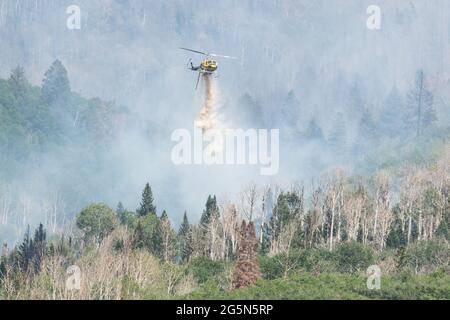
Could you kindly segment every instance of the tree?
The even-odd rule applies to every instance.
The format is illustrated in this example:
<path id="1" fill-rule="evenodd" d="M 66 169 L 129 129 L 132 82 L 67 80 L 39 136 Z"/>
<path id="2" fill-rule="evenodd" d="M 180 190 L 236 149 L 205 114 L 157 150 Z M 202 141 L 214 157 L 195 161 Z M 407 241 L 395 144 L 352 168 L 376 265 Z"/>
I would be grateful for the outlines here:
<path id="1" fill-rule="evenodd" d="M 46 242 L 46 232 L 42 224 L 40 224 L 34 235 L 33 247 L 34 261 L 34 266 L 35 272 L 39 272 L 41 269 L 42 260 L 46 254 L 47 247 Z"/>
<path id="2" fill-rule="evenodd" d="M 206 203 L 205 208 L 201 216 L 200 223 L 201 226 L 206 228 L 206 227 L 210 222 L 212 218 L 213 215 L 219 215 L 219 209 L 217 204 L 217 200 L 215 195 L 213 196 L 209 195 Z"/>
<path id="3" fill-rule="evenodd" d="M 183 220 L 182 223 L 178 232 L 178 244 L 179 256 L 182 262 L 187 262 L 189 261 L 191 257 L 193 252 L 192 241 L 192 230 L 188 220 L 188 219 L 186 211 L 183 216 Z"/>
<path id="4" fill-rule="evenodd" d="M 328 142 L 330 146 L 334 152 L 338 152 L 345 148 L 346 142 L 346 127 L 344 119 L 343 114 L 339 112 L 336 116 L 329 136 L 328 138 Z"/>
<path id="5" fill-rule="evenodd" d="M 136 218 L 136 214 L 133 212 L 126 210 L 122 203 L 123 202 L 119 202 L 116 211 L 117 217 L 120 224 L 123 225 L 127 226 L 132 227 L 135 225 Z"/>
<path id="6" fill-rule="evenodd" d="M 244 288 L 255 284 L 261 276 L 260 272 L 259 263 L 257 257 L 257 253 L 258 241 L 257 241 L 255 228 L 253 223 L 251 222 L 247 225 L 245 221 L 243 221 L 241 227 L 240 240 L 238 254 L 238 261 L 234 271 L 232 285 L 233 289 Z"/>
<path id="7" fill-rule="evenodd" d="M 23 68 L 21 66 L 17 66 L 16 68 L 12 70 L 10 76 L 8 80 L 9 86 L 12 92 L 12 93 L 16 99 L 20 98 L 24 96 L 28 87 L 29 87 L 29 83 L 25 76 L 25 72 Z"/>
<path id="8" fill-rule="evenodd" d="M 46 72 L 43 80 L 42 89 L 42 95 L 45 102 L 49 104 L 57 104 L 61 103 L 66 102 L 71 92 L 70 83 L 68 78 L 67 71 L 63 65 L 60 60 L 56 60 Z"/>
<path id="9" fill-rule="evenodd" d="M 420 137 L 426 128 L 430 127 L 437 119 L 433 103 L 433 96 L 427 87 L 425 77 L 423 70 L 419 70 L 416 75 L 416 79 L 414 85 L 410 90 L 407 97 L 407 105 L 409 109 L 409 113 L 406 121 L 409 127 L 415 129 L 416 137 Z"/>
<path id="10" fill-rule="evenodd" d="M 173 260 L 175 253 L 175 235 L 166 211 L 164 210 L 161 216 L 160 221 L 161 238 L 162 240 L 161 244 L 162 256 L 165 263 L 170 262 Z"/>
<path id="11" fill-rule="evenodd" d="M 156 215 L 156 208 L 153 203 L 153 200 L 154 202 L 152 190 L 149 184 L 150 183 L 147 183 L 142 193 L 142 200 L 140 206 L 140 207 L 137 211 L 138 215 L 142 217 L 149 215 L 149 214 Z"/>
<path id="12" fill-rule="evenodd" d="M 30 234 L 30 227 L 28 226 L 23 240 L 18 249 L 18 266 L 21 271 L 26 272 L 28 271 L 33 257 L 33 241 Z"/>
<path id="13" fill-rule="evenodd" d="M 305 133 L 305 138 L 309 140 L 312 140 L 318 142 L 322 142 L 324 141 L 324 137 L 323 132 L 321 128 L 314 119 L 313 120 L 312 118 L 308 124 L 307 129 Z"/>
<path id="14" fill-rule="evenodd" d="M 142 249 L 146 247 L 148 241 L 146 236 L 142 222 L 143 221 L 138 221 L 138 222 L 134 231 L 132 239 L 132 245 L 134 249 Z"/>
<path id="15" fill-rule="evenodd" d="M 93 242 L 99 242 L 104 239 L 107 235 L 113 231 L 116 226 L 115 212 L 105 204 L 91 204 L 79 213 L 76 218 L 76 224 L 78 228 L 84 232 L 85 237 L 85 241 L 95 240 Z"/>
<path id="16" fill-rule="evenodd" d="M 281 251 L 285 251 L 290 249 L 290 246 L 297 242 L 297 245 L 302 235 L 304 207 L 304 191 L 302 187 L 300 190 L 294 189 L 288 192 L 281 192 L 273 209 L 273 213 L 270 222 L 271 253 L 277 253 Z M 289 248 L 286 248 L 285 239 L 286 232 L 290 234 L 289 241 Z"/>
<path id="17" fill-rule="evenodd" d="M 359 138 L 363 140 L 364 141 L 371 142 L 375 141 L 378 137 L 378 134 L 376 125 L 371 114 L 368 109 L 364 109 L 362 116 L 359 122 Z"/>
<path id="18" fill-rule="evenodd" d="M 398 87 L 393 87 L 384 102 L 382 111 L 381 112 L 379 120 L 379 126 L 381 134 L 391 137 L 396 137 L 400 133 L 404 132 L 404 119 L 405 113 L 404 106 L 404 102 L 397 88 Z"/>

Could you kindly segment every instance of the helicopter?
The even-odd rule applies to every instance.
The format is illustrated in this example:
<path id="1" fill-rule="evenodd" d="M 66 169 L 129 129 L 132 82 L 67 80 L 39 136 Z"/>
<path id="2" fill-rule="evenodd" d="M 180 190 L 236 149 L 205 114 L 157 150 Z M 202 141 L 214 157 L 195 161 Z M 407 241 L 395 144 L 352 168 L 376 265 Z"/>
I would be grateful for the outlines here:
<path id="1" fill-rule="evenodd" d="M 200 54 L 206 57 L 201 61 L 200 65 L 196 66 L 192 63 L 192 59 L 189 60 L 190 66 L 189 64 L 189 69 L 193 71 L 198 72 L 198 76 L 196 85 L 195 89 L 199 88 L 198 87 L 199 81 L 202 74 L 207 75 L 211 75 L 216 72 L 218 68 L 218 64 L 216 60 L 211 59 L 217 57 L 231 59 L 238 59 L 235 57 L 224 55 L 220 55 L 212 53 L 208 53 L 187 48 L 180 47 L 180 49 Z"/>

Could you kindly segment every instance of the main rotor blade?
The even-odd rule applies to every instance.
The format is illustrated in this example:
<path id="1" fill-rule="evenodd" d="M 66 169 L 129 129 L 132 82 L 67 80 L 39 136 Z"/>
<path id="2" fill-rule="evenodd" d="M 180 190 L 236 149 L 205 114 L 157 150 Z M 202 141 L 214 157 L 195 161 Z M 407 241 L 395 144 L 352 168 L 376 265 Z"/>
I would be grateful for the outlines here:
<path id="1" fill-rule="evenodd" d="M 224 55 L 214 54 L 209 54 L 209 56 L 216 57 L 226 58 L 231 59 L 237 59 L 236 57 Z"/>
<path id="2" fill-rule="evenodd" d="M 204 55 L 208 55 L 207 53 L 194 50 L 186 48 L 181 47 L 178 49 L 180 49 L 196 53 Z"/>

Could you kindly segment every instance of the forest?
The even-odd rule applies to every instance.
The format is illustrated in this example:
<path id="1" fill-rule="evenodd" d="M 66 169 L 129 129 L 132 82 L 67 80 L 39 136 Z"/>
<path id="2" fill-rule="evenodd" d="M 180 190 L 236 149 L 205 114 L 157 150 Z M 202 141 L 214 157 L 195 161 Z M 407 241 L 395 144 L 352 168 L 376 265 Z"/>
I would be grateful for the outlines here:
<path id="1" fill-rule="evenodd" d="M 0 268 L 0 297 L 6 299 L 149 299 L 195 298 L 316 299 L 449 299 L 450 177 L 450 154 L 447 146 L 430 160 L 420 160 L 378 170 L 371 175 L 348 175 L 343 169 L 335 168 L 310 181 L 294 183 L 287 187 L 251 183 L 236 195 L 236 201 L 220 199 L 215 195 L 209 195 L 199 221 L 191 221 L 186 211 L 177 229 L 166 211 L 157 209 L 151 185 L 147 183 L 142 191 L 140 204 L 136 210 L 127 209 L 120 201 L 114 209 L 103 203 L 91 203 L 62 225 L 50 212 L 34 231 L 28 226 L 22 240 L 15 245 L 3 244 Z M 87 100 L 71 92 L 66 70 L 57 59 L 46 73 L 41 87 L 30 86 L 21 67 L 15 68 L 8 79 L 0 82 L 2 162 L 5 166 L 24 165 L 26 159 L 39 160 L 41 154 L 65 144 L 68 138 L 76 142 L 80 135 L 89 135 L 93 144 L 83 146 L 87 150 L 107 145 L 114 132 L 107 132 L 126 110 L 97 99 Z M 410 105 L 414 107 L 418 90 L 423 94 L 423 118 L 407 121 L 413 128 L 405 130 L 416 139 L 432 134 L 428 130 L 437 116 L 433 113 L 431 93 L 421 87 L 423 72 L 417 72 L 416 86 L 411 89 Z M 382 270 L 381 290 L 369 290 L 366 286 L 366 269 L 375 264 Z M 69 290 L 67 286 L 67 269 L 75 265 L 80 271 L 79 290 Z M 2 225 L 6 225 L 10 219 L 6 197 L 2 194 Z M 316 138 L 321 138 L 320 127 L 307 129 Z M 367 120 L 361 120 L 362 128 L 370 132 Z M 69 101 L 64 110 L 60 109 L 61 101 Z"/>
<path id="2" fill-rule="evenodd" d="M 448 1 L 383 3 L 382 30 L 372 31 L 366 29 L 366 5 L 361 1 L 341 1 L 338 6 L 327 1 L 222 1 L 205 6 L 194 0 L 168 2 L 80 0 L 81 30 L 66 29 L 65 3 L 56 1 L 0 0 L 0 296 L 0 300 L 33 299 L 396 299 L 450 299 L 450 79 L 448 51 L 450 47 L 450 5 Z M 220 62 L 221 74 L 213 80 L 217 96 L 217 111 L 224 128 L 280 128 L 280 173 L 272 179 L 261 178 L 251 166 L 224 168 L 174 166 L 170 160 L 171 132 L 178 128 L 191 128 L 199 110 L 202 88 L 194 91 L 195 77 L 184 68 L 188 57 L 176 49 L 182 46 L 237 56 L 236 62 Z M 381 271 L 380 288 L 369 288 L 368 281 L 374 268 Z"/>

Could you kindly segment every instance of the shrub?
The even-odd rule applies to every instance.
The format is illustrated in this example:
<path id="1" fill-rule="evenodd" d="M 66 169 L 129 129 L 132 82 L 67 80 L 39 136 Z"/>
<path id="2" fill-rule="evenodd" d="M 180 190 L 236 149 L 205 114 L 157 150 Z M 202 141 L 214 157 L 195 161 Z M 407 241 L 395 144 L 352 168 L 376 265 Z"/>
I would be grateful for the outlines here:
<path id="1" fill-rule="evenodd" d="M 360 243 L 356 242 L 347 242 L 339 245 L 336 251 L 336 256 L 338 267 L 341 272 L 351 272 L 349 273 L 358 272 L 364 270 L 374 262 L 374 258 L 372 249 Z"/>
<path id="2" fill-rule="evenodd" d="M 433 272 L 437 267 L 442 266 L 449 267 L 450 257 L 449 245 L 443 241 L 419 241 L 408 247 L 406 249 L 404 253 L 404 258 L 405 262 L 404 265 L 412 269 L 416 273 L 426 273 Z"/>
<path id="3" fill-rule="evenodd" d="M 193 258 L 189 264 L 189 269 L 197 282 L 201 284 L 205 283 L 208 279 L 217 279 L 223 273 L 225 269 L 225 264 L 221 261 L 214 261 L 207 257 L 199 257 Z"/>

